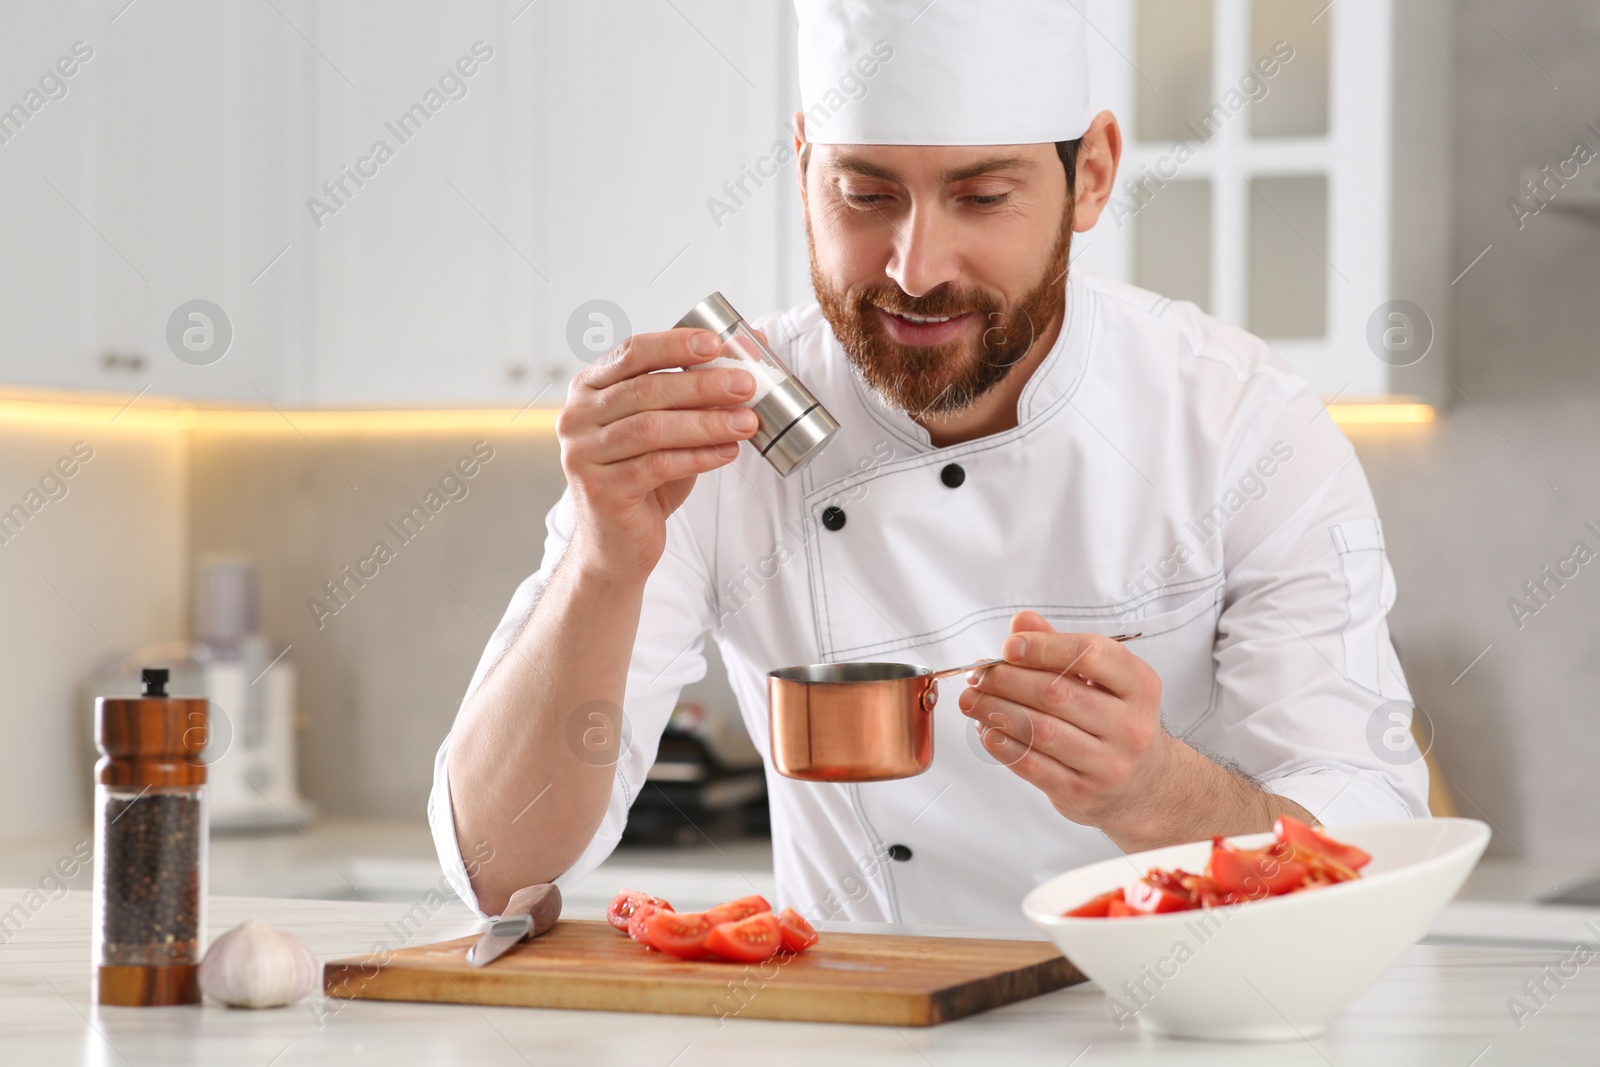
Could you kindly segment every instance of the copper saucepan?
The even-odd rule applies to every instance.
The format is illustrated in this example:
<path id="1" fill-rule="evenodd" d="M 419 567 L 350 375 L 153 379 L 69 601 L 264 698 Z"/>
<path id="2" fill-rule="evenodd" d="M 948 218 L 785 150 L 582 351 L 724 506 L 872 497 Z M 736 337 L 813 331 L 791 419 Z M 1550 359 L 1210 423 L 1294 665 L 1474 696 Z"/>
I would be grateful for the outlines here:
<path id="1" fill-rule="evenodd" d="M 942 670 L 895 662 L 851 662 L 788 667 L 769 672 L 769 730 L 773 767 L 784 776 L 801 780 L 831 782 L 870 782 L 910 777 L 928 770 L 933 756 L 932 711 L 937 702 L 937 680 L 1003 662 L 986 658 L 969 665 Z M 1129 633 L 1111 638 L 1121 643 L 1141 635 Z"/>

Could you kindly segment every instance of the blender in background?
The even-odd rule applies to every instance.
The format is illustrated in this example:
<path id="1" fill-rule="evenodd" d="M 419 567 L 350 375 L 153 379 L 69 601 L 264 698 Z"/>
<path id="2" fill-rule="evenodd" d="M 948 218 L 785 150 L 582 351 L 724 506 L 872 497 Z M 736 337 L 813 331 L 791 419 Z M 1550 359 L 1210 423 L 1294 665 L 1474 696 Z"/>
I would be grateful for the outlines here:
<path id="1" fill-rule="evenodd" d="M 138 695 L 140 667 L 170 665 L 169 692 L 175 697 L 204 698 L 210 702 L 211 722 L 207 746 L 200 757 L 208 766 L 210 826 L 215 830 L 278 829 L 305 824 L 315 811 L 298 793 L 295 746 L 295 671 L 286 646 L 259 633 L 259 576 L 253 559 L 237 554 L 203 555 L 197 566 L 194 590 L 194 641 L 166 643 L 103 661 L 91 679 L 92 696 L 128 697 Z"/>

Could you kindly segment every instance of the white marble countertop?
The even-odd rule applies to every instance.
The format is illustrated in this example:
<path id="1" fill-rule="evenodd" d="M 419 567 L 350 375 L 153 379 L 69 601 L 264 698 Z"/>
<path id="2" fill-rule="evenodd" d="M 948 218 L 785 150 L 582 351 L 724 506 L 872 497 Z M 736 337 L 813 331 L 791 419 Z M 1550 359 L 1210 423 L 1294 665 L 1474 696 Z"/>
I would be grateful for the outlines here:
<path id="1" fill-rule="evenodd" d="M 581 1064 L 585 1067 L 698 1067 L 704 1065 L 906 1064 L 922 1067 L 1003 1062 L 1009 1067 L 1143 1063 L 1488 1067 L 1498 1064 L 1594 1063 L 1600 1031 L 1600 978 L 1583 967 L 1518 1028 L 1506 1002 L 1570 952 L 1562 948 L 1424 944 L 1412 948 L 1390 973 L 1335 1020 L 1326 1037 L 1310 1042 L 1253 1046 L 1155 1040 L 1113 1023 L 1100 990 L 1086 984 L 929 1029 L 712 1019 L 653 1015 L 327 1000 L 321 997 L 287 1008 L 252 1013 L 215 1006 L 151 1009 L 97 1007 L 90 1001 L 89 894 L 74 891 L 28 913 L 21 890 L 0 890 L 0 915 L 11 915 L 0 951 L 0 1064 L 235 1065 L 278 1067 L 312 1064 L 467 1065 Z M 379 939 L 395 944 L 394 925 L 411 906 L 399 903 L 212 897 L 209 917 L 212 936 L 247 918 L 261 918 L 297 933 L 323 960 L 370 950 Z M 431 914 L 410 944 L 461 936 L 478 929 L 467 910 L 452 903 Z"/>

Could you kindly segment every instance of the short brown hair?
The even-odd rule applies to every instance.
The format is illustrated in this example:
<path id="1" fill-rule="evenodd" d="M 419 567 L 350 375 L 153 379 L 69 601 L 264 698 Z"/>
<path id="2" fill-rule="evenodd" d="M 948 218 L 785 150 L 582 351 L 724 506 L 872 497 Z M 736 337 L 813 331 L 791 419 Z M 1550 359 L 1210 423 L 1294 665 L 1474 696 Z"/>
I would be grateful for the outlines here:
<path id="1" fill-rule="evenodd" d="M 1066 174 L 1067 190 L 1070 196 L 1075 193 L 1076 157 L 1082 138 L 1072 140 L 1055 142 L 1056 152 L 1064 167 Z"/>

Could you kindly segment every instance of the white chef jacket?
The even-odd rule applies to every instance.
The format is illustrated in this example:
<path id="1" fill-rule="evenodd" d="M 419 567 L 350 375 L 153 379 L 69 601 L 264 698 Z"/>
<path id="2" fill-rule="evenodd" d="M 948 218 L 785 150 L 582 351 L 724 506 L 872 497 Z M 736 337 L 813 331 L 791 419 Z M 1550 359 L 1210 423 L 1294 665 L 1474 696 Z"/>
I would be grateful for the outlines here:
<path id="1" fill-rule="evenodd" d="M 892 660 L 943 668 L 997 655 L 1015 612 L 1031 607 L 1061 631 L 1143 634 L 1128 647 L 1159 672 L 1165 729 L 1206 753 L 1225 758 L 1329 824 L 1426 815 L 1427 768 L 1420 760 L 1402 766 L 1375 740 L 1410 699 L 1385 623 L 1395 590 L 1372 497 L 1353 450 L 1304 381 L 1258 339 L 1180 302 L 1074 270 L 1067 285 L 1067 313 L 1057 342 L 1021 392 L 1015 429 L 939 449 L 908 415 L 885 406 L 854 372 L 815 302 L 759 321 L 778 354 L 842 424 L 836 439 L 802 472 L 783 480 L 751 449 L 698 483 L 667 523 L 667 548 L 647 583 L 623 701 L 632 743 L 618 763 L 609 806 L 587 850 L 556 882 L 567 887 L 591 873 L 616 846 L 682 687 L 704 676 L 703 636 L 715 637 L 752 741 L 768 753 L 767 671 L 804 663 Z M 816 919 L 1026 927 L 1018 905 L 1029 889 L 1063 871 L 1117 854 L 1103 833 L 1065 820 L 1041 792 L 987 755 L 957 704 L 959 678 L 940 687 L 931 769 L 907 780 L 858 784 L 796 782 L 767 769 L 778 901 Z M 477 668 L 469 693 L 500 658 L 575 528 L 570 491 L 549 511 L 542 567 L 517 589 Z M 449 737 L 438 751 L 429 816 L 442 865 L 460 898 L 477 908 L 454 830 L 446 766 Z M 828 507 L 843 510 L 844 524 L 821 522 Z"/>

